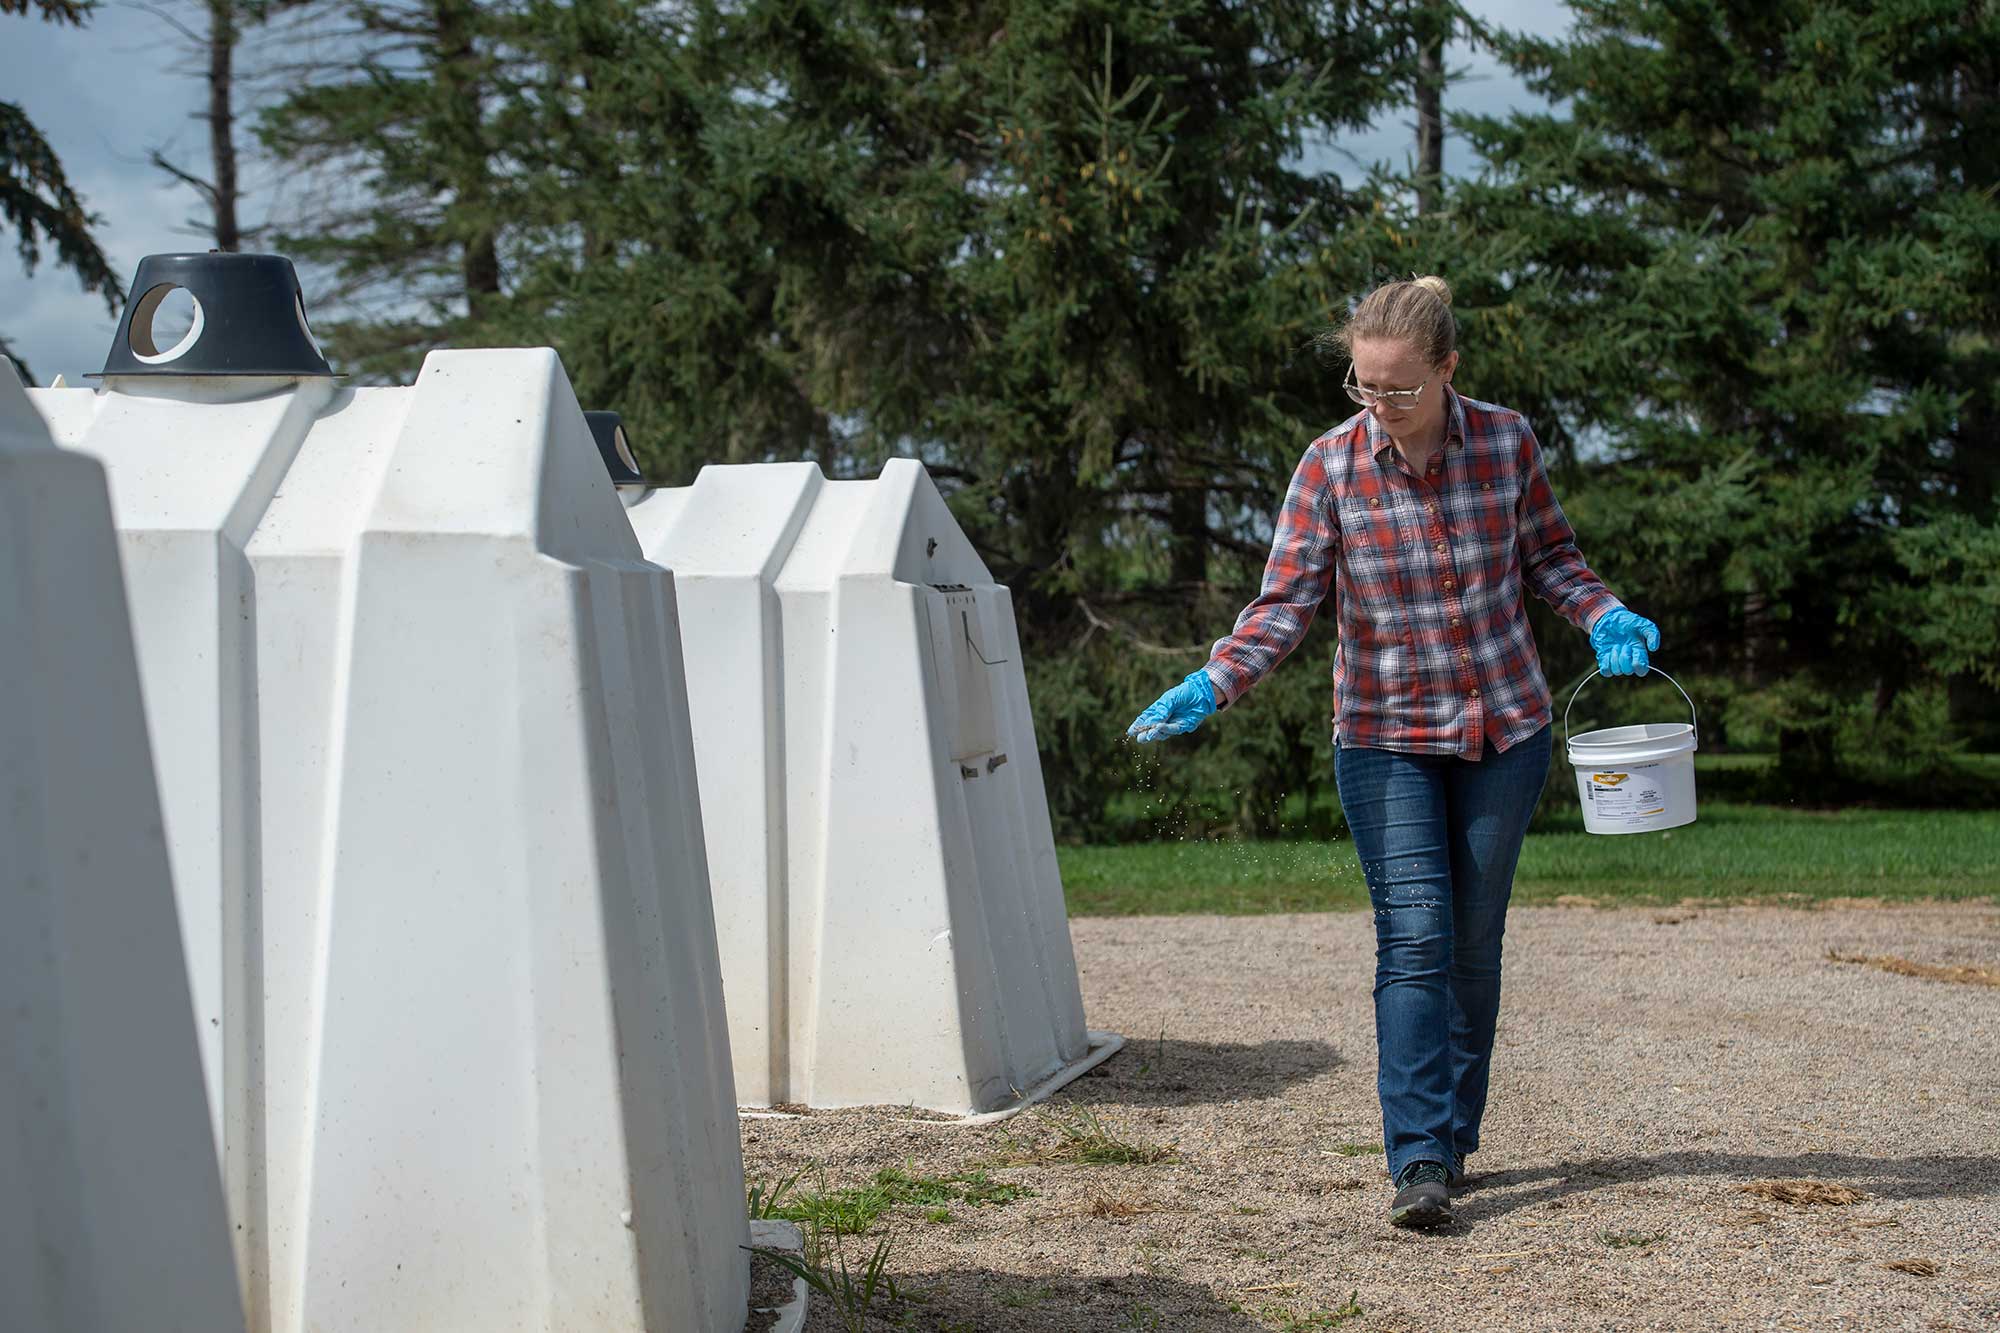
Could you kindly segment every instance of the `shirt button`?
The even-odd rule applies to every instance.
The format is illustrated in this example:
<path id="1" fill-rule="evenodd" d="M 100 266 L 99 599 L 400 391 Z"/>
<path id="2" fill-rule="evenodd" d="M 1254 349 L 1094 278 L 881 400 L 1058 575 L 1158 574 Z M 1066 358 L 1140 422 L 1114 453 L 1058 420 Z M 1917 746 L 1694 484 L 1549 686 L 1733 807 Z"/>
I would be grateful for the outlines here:
<path id="1" fill-rule="evenodd" d="M 1481 490 L 1489 492 L 1493 489 L 1492 483 L 1486 482 L 1482 484 Z"/>
<path id="2" fill-rule="evenodd" d="M 1449 578 L 1443 580 L 1442 586 L 1447 590 L 1451 590 L 1455 586 L 1453 580 Z"/>
<path id="3" fill-rule="evenodd" d="M 1470 655 L 1469 650 L 1461 649 L 1459 656 L 1462 663 L 1469 663 L 1470 659 Z"/>
<path id="4" fill-rule="evenodd" d="M 1476 688 L 1472 688 L 1469 692 L 1469 698 L 1476 699 L 1480 697 L 1480 691 Z"/>
<path id="5" fill-rule="evenodd" d="M 1437 511 L 1437 505 L 1433 502 L 1427 502 L 1426 507 L 1427 511 L 1434 515 Z"/>
<path id="6" fill-rule="evenodd" d="M 1371 508 L 1379 508 L 1381 503 L 1379 497 L 1375 497 L 1370 499 L 1369 503 Z"/>
<path id="7" fill-rule="evenodd" d="M 1446 547 L 1441 544 L 1434 548 L 1437 554 L 1442 556 L 1442 555 L 1446 554 Z"/>
<path id="8" fill-rule="evenodd" d="M 1455 628 L 1459 627 L 1461 624 L 1461 618 L 1455 616 L 1450 618 L 1450 625 Z"/>

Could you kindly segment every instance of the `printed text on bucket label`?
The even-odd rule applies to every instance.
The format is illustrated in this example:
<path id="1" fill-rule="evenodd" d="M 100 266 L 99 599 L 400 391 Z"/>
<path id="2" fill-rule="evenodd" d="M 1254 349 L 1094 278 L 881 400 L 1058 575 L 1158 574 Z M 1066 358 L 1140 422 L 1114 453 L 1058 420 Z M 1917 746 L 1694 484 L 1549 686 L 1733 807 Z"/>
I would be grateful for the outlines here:
<path id="1" fill-rule="evenodd" d="M 1657 776 L 1658 765 L 1637 765 L 1622 770 L 1592 772 L 1589 776 L 1589 794 L 1596 815 L 1601 819 L 1636 822 L 1659 815 L 1665 809 L 1663 787 Z"/>

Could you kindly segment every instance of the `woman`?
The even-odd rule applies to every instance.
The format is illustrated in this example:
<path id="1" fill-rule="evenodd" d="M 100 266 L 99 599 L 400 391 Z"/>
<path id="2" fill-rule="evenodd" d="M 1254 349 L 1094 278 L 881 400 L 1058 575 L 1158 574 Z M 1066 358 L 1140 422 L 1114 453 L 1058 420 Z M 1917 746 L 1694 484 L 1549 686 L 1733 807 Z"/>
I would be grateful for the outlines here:
<path id="1" fill-rule="evenodd" d="M 1502 934 L 1518 853 L 1550 765 L 1551 702 L 1525 612 L 1528 588 L 1589 635 L 1605 674 L 1646 674 L 1658 628 L 1624 607 L 1585 564 L 1547 480 L 1537 440 L 1518 412 L 1459 396 L 1450 386 L 1458 361 L 1448 285 L 1435 276 L 1383 285 L 1364 298 L 1334 340 L 1352 361 L 1346 392 L 1366 410 L 1311 443 L 1296 471 L 1280 514 L 1261 590 L 1207 662 L 1138 716 L 1127 734 L 1142 742 L 1186 733 L 1242 695 L 1300 643 L 1318 606 L 1332 591 L 1339 632 L 1334 666 L 1336 774 L 1340 798 L 1375 910 L 1378 1081 L 1395 1225 L 1428 1228 L 1452 1221 L 1449 1190 L 1463 1184 L 1465 1157 L 1478 1147 L 1499 1003 Z"/>

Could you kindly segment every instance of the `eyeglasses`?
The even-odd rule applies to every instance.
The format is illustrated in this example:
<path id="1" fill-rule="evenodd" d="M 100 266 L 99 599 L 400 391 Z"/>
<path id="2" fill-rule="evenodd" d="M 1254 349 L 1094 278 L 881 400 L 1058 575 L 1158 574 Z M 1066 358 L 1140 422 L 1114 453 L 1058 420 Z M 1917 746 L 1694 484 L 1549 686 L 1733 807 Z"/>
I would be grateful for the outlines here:
<path id="1" fill-rule="evenodd" d="M 1413 408 L 1419 404 L 1423 391 L 1435 376 L 1435 371 L 1414 389 L 1378 391 L 1362 387 L 1353 379 L 1354 369 L 1350 364 L 1350 374 L 1343 386 L 1351 400 L 1365 407 L 1372 407 L 1378 402 L 1393 408 Z"/>

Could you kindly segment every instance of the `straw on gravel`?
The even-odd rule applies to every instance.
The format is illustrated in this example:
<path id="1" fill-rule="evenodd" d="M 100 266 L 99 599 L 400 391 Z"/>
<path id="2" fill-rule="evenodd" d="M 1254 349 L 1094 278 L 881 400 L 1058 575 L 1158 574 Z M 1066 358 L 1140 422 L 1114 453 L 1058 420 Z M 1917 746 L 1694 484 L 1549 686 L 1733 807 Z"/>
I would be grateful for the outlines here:
<path id="1" fill-rule="evenodd" d="M 1945 966 L 1918 963 L 1904 958 L 1890 956 L 1874 957 L 1829 950 L 1827 957 L 1833 961 L 1865 965 L 1899 975 L 1966 984 L 2000 987 L 2000 970 L 1972 966 L 1954 965 Z"/>
<path id="2" fill-rule="evenodd" d="M 1885 1270 L 1907 1273 L 1920 1276 L 1935 1276 L 1940 1270 L 1936 1263 L 1927 1259 L 1915 1258 L 1890 1261 L 1881 1265 Z"/>
<path id="3" fill-rule="evenodd" d="M 1147 1210 L 1139 1205 L 1125 1200 L 1113 1200 L 1100 1197 L 1092 1201 L 1087 1211 L 1090 1216 L 1101 1218 L 1114 1217 L 1134 1217 Z"/>
<path id="4" fill-rule="evenodd" d="M 1840 1184 L 1811 1180 L 1767 1180 L 1741 1185 L 1737 1189 L 1775 1202 L 1797 1206 L 1854 1204 L 1866 1197 L 1861 1192 Z"/>

